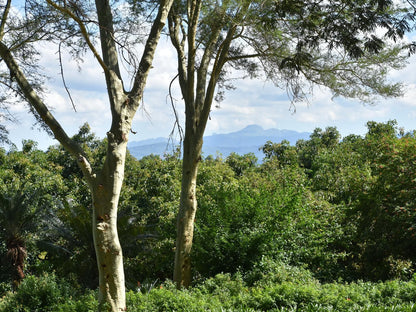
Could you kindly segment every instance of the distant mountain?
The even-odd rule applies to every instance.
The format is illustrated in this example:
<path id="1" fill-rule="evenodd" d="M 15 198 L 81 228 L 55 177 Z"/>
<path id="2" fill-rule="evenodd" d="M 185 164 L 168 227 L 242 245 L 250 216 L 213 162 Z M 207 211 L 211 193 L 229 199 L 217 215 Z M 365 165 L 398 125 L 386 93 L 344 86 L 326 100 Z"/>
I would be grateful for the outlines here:
<path id="1" fill-rule="evenodd" d="M 300 132 L 289 130 L 269 129 L 265 130 L 261 127 L 257 125 L 250 125 L 239 131 L 226 134 L 215 134 L 204 137 L 203 156 L 214 155 L 221 154 L 224 158 L 233 152 L 242 155 L 248 153 L 254 153 L 260 161 L 264 157 L 263 153 L 259 150 L 267 141 L 278 142 L 285 140 L 289 141 L 291 144 L 295 144 L 298 139 L 308 139 L 311 133 L 305 132 Z M 132 155 L 139 159 L 149 154 L 161 155 L 172 152 L 178 143 L 170 141 L 166 138 L 157 138 L 139 141 L 129 142 L 128 149 Z"/>

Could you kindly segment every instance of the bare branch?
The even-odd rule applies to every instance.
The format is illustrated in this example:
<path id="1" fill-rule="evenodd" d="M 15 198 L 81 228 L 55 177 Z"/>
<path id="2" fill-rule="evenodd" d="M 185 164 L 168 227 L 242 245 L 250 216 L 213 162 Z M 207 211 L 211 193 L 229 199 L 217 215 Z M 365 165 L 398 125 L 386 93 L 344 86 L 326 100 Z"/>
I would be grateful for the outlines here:
<path id="1" fill-rule="evenodd" d="M 48 4 L 49 4 L 56 9 L 62 13 L 69 16 L 70 17 L 77 23 L 80 28 L 80 30 L 88 46 L 105 72 L 108 72 L 108 68 L 101 57 L 97 50 L 96 50 L 89 37 L 88 32 L 85 26 L 85 25 L 81 19 L 68 9 L 65 7 L 60 6 L 50 0 L 46 0 Z"/>
<path id="2" fill-rule="evenodd" d="M 185 49 L 186 33 L 182 26 L 182 21 L 180 16 L 175 13 L 173 9 L 172 9 L 168 17 L 169 31 L 171 41 L 173 45 L 177 52 L 178 63 L 179 79 L 180 86 L 184 95 L 186 92 L 187 78 Z M 179 34 L 181 30 L 182 36 L 182 40 L 180 40 L 180 36 Z"/>
<path id="3" fill-rule="evenodd" d="M 95 176 L 83 150 L 80 145 L 75 142 L 69 137 L 41 99 L 27 80 L 24 74 L 16 62 L 7 46 L 2 42 L 0 42 L 0 57 L 4 60 L 25 98 L 36 111 L 45 123 L 51 130 L 58 141 L 77 159 L 86 179 L 90 184 L 94 183 Z"/>
<path id="4" fill-rule="evenodd" d="M 153 60 L 156 48 L 160 38 L 160 35 L 163 29 L 172 4 L 174 0 L 161 0 L 159 6 L 158 13 L 153 23 L 150 33 L 146 42 L 144 50 L 139 66 L 138 70 L 136 74 L 133 87 L 130 93 L 133 95 L 142 94 Z"/>
<path id="5" fill-rule="evenodd" d="M 207 88 L 206 95 L 203 104 L 202 110 L 200 114 L 200 124 L 206 124 L 208 119 L 214 97 L 215 89 L 217 84 L 218 78 L 224 66 L 227 61 L 228 52 L 236 30 L 235 26 L 229 29 L 226 37 L 221 44 L 218 51 L 219 51 L 215 59 L 212 71 Z M 198 129 L 203 133 L 205 129 L 205 125 Z"/>
<path id="6" fill-rule="evenodd" d="M 61 46 L 62 42 L 59 43 L 58 51 L 59 59 L 60 71 L 63 84 L 66 91 L 68 95 L 74 110 L 76 113 L 76 109 L 75 104 L 72 98 L 71 93 L 70 93 L 68 88 L 66 84 L 63 67 L 62 60 L 61 50 Z"/>
<path id="7" fill-rule="evenodd" d="M 177 74 L 171 81 L 169 85 L 169 92 L 168 96 L 169 96 L 173 112 L 174 112 L 175 118 L 175 122 L 172 130 L 169 136 L 172 137 L 175 131 L 175 127 L 176 129 L 177 127 L 180 138 L 180 145 L 181 145 L 183 140 L 184 134 L 184 132 L 180 124 L 180 123 L 176 108 L 174 104 L 174 100 L 172 94 L 172 85 L 174 81 L 178 78 L 179 74 Z"/>

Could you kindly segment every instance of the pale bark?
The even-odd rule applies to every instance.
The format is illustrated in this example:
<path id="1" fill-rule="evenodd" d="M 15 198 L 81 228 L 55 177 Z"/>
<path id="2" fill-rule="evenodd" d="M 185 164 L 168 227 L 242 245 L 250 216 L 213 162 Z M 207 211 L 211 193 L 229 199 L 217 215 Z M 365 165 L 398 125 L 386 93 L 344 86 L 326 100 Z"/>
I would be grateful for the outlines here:
<path id="1" fill-rule="evenodd" d="M 97 177 L 97 182 L 92 192 L 93 202 L 93 234 L 99 273 L 99 299 L 100 303 L 106 302 L 110 307 L 112 311 L 123 311 L 126 309 L 125 296 L 125 285 L 122 250 L 119 241 L 117 229 L 117 211 L 119 199 L 124 173 L 124 166 L 127 140 L 120 143 L 115 143 L 113 133 L 108 133 L 108 138 L 109 142 L 108 153 L 103 169 Z"/>
<path id="2" fill-rule="evenodd" d="M 92 218 L 94 243 L 96 252 L 99 275 L 99 288 L 100 310 L 106 303 L 108 311 L 117 312 L 126 311 L 125 286 L 122 252 L 117 231 L 117 212 L 120 193 L 124 176 L 124 169 L 127 143 L 132 120 L 141 100 L 149 71 L 151 67 L 158 42 L 173 0 L 161 0 L 158 13 L 154 21 L 135 77 L 132 90 L 128 92 L 124 88 L 120 72 L 110 4 L 108 0 L 95 0 L 96 4 L 102 53 L 102 59 L 89 38 L 82 21 L 65 7 L 60 6 L 51 0 L 46 1 L 60 12 L 75 20 L 78 24 L 82 34 L 105 74 L 109 100 L 112 116 L 112 122 L 110 130 L 107 134 L 108 139 L 107 154 L 103 167 L 96 172 L 93 171 L 85 153 L 80 146 L 69 137 L 28 81 L 16 62 L 10 50 L 1 40 L 10 2 L 3 13 L 3 19 L 0 25 L 0 57 L 5 62 L 23 95 L 28 102 L 36 111 L 58 140 L 77 160 L 91 191 L 93 206 L 93 213 Z"/>

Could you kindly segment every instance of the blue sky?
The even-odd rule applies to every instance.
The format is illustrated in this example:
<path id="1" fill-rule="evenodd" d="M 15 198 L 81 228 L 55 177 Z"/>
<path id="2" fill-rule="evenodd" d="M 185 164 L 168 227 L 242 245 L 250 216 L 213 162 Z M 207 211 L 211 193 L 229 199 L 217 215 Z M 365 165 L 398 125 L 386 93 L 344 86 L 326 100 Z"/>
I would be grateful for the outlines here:
<path id="1" fill-rule="evenodd" d="M 239 80 L 235 82 L 236 90 L 227 92 L 225 99 L 218 108 L 213 107 L 207 127 L 206 134 L 234 132 L 252 124 L 260 125 L 265 129 L 273 128 L 312 132 L 317 127 L 336 126 L 344 137 L 349 134 L 364 134 L 366 130 L 365 123 L 370 120 L 382 122 L 396 118 L 400 127 L 410 130 L 416 129 L 416 56 L 409 58 L 409 65 L 399 72 L 390 73 L 392 81 L 403 81 L 406 86 L 406 93 L 402 98 L 390 99 L 381 99 L 374 105 L 365 105 L 356 100 L 347 100 L 340 98 L 332 99 L 329 91 L 317 87 L 309 98 L 309 103 L 297 103 L 295 113 L 291 112 L 290 103 L 285 91 L 261 80 Z M 111 119 L 103 74 L 96 62 L 89 54 L 81 65 L 82 70 L 78 71 L 75 63 L 68 58 L 64 62 L 66 80 L 78 111 L 74 112 L 59 75 L 58 57 L 53 48 L 45 44 L 39 47 L 42 54 L 41 64 L 50 78 L 47 83 L 48 92 L 45 96 L 46 103 L 53 108 L 55 116 L 69 135 L 75 134 L 81 125 L 88 122 L 98 137 L 103 138 L 110 127 Z M 130 134 L 130 141 L 169 136 L 174 124 L 174 118 L 171 106 L 167 99 L 169 81 L 175 76 L 176 62 L 174 52 L 164 37 L 159 46 L 153 68 L 149 77 L 142 105 L 139 109 L 133 123 L 133 129 L 137 134 Z M 44 149 L 58 142 L 33 126 L 34 120 L 23 105 L 19 104 L 10 109 L 20 123 L 8 125 L 11 140 L 20 148 L 22 139 L 31 139 L 38 142 L 40 148 Z M 183 121 L 184 111 L 179 92 L 175 90 L 174 94 L 179 115 Z"/>

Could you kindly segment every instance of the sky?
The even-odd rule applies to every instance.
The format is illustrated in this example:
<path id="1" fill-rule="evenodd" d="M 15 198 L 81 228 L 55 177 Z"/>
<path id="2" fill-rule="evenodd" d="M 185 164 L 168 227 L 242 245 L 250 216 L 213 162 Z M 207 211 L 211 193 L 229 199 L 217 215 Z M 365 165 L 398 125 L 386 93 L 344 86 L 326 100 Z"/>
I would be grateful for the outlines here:
<path id="1" fill-rule="evenodd" d="M 317 127 L 323 128 L 335 125 L 343 137 L 349 134 L 365 134 L 366 124 L 370 120 L 380 122 L 396 119 L 399 126 L 407 131 L 416 129 L 416 56 L 412 56 L 407 67 L 403 70 L 390 73 L 391 81 L 399 81 L 405 83 L 405 95 L 400 98 L 377 100 L 374 105 L 366 105 L 356 100 L 348 100 L 341 98 L 332 99 L 331 92 L 321 88 L 315 88 L 307 103 L 297 103 L 295 114 L 291 108 L 291 104 L 286 92 L 263 80 L 236 80 L 234 84 L 237 89 L 226 92 L 225 97 L 219 108 L 213 106 L 205 135 L 234 132 L 253 124 L 259 125 L 265 129 L 273 128 L 293 130 L 301 132 L 311 132 Z M 111 118 L 105 85 L 104 76 L 97 63 L 91 55 L 86 55 L 79 72 L 77 64 L 68 57 L 64 58 L 65 79 L 76 107 L 76 113 L 73 108 L 62 82 L 56 49 L 45 43 L 38 47 L 42 55 L 40 63 L 50 78 L 46 84 L 48 90 L 45 96 L 45 101 L 53 110 L 54 115 L 69 135 L 74 135 L 84 123 L 88 122 L 95 134 L 100 138 L 104 138 L 110 127 Z M 174 116 L 168 96 L 168 85 L 176 73 L 176 61 L 174 52 L 166 38 L 162 38 L 148 80 L 142 104 L 135 116 L 132 129 L 136 134 L 130 133 L 129 141 L 138 141 L 146 139 L 169 136 L 174 126 Z M 7 125 L 10 140 L 20 149 L 22 140 L 32 139 L 38 142 L 38 147 L 44 149 L 58 142 L 34 125 L 34 119 L 22 103 L 18 103 L 10 109 L 19 122 Z M 176 108 L 183 125 L 184 115 L 184 107 L 176 85 L 174 95 Z"/>

